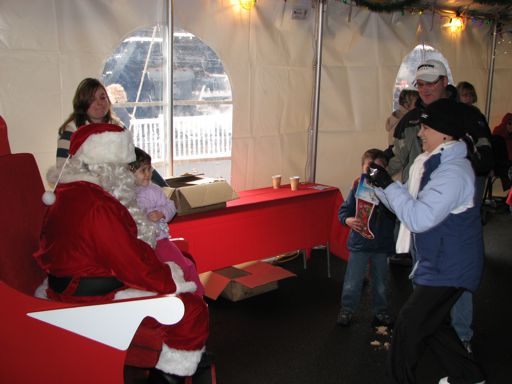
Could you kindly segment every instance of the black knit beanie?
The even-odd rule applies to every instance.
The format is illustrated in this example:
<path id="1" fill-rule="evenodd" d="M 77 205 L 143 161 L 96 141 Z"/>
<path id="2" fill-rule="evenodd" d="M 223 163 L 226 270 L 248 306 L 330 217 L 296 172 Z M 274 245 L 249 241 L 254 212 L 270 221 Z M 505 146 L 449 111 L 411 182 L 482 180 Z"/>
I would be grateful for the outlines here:
<path id="1" fill-rule="evenodd" d="M 456 139 L 458 139 L 464 136 L 466 132 L 463 122 L 462 109 L 459 103 L 453 100 L 442 98 L 428 105 L 420 115 L 420 122 L 439 132 L 449 135 Z"/>

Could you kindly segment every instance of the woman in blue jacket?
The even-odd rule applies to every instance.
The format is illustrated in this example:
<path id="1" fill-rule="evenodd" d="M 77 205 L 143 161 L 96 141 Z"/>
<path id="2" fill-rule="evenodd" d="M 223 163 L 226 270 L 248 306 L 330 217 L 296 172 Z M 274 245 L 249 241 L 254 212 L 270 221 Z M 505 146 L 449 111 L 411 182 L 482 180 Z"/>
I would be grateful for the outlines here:
<path id="1" fill-rule="evenodd" d="M 409 174 L 407 185 L 394 182 L 383 168 L 374 164 L 370 165 L 368 176 L 376 187 L 376 193 L 380 200 L 395 213 L 410 235 L 398 239 L 414 248 L 416 260 L 411 274 L 415 288 L 396 320 L 390 352 L 390 369 L 392 378 L 398 383 L 416 383 L 415 368 L 427 348 L 436 356 L 449 376 L 441 379 L 439 383 L 474 384 L 485 383 L 483 373 L 472 355 L 463 346 L 449 320 L 450 309 L 465 290 L 474 292 L 480 283 L 483 264 L 483 250 L 482 229 L 478 207 L 474 206 L 474 172 L 468 159 L 466 143 L 458 140 L 466 134 L 461 126 L 461 110 L 455 101 L 441 99 L 429 105 L 421 115 L 421 128 L 419 134 L 424 152 L 416 158 Z"/>

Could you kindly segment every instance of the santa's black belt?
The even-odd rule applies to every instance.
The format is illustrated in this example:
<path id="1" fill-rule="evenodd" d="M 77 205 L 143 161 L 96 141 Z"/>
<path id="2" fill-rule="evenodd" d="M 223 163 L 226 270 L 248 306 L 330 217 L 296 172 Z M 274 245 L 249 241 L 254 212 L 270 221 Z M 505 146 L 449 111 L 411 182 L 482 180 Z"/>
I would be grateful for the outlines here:
<path id="1" fill-rule="evenodd" d="M 78 285 L 75 291 L 72 295 L 75 296 L 99 296 L 107 294 L 123 286 L 124 284 L 116 278 L 111 276 L 109 277 L 80 277 Z M 50 288 L 57 293 L 62 293 L 68 286 L 72 279 L 71 277 L 59 277 L 52 275 L 48 275 L 48 283 Z"/>

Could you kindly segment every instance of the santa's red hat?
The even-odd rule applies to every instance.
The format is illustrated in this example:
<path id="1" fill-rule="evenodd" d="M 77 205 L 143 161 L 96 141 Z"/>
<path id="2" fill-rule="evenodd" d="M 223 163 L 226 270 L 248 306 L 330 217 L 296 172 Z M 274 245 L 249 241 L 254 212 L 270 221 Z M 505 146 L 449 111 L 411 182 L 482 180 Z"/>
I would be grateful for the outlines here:
<path id="1" fill-rule="evenodd" d="M 106 163 L 127 164 L 135 160 L 135 152 L 132 137 L 130 132 L 124 128 L 114 124 L 98 123 L 80 126 L 71 136 L 69 153 L 71 157 L 79 159 L 88 164 L 101 164 Z"/>
<path id="2" fill-rule="evenodd" d="M 89 165 L 110 163 L 115 164 L 127 164 L 136 160 L 135 151 L 131 134 L 128 130 L 117 125 L 104 123 L 95 123 L 79 127 L 71 136 L 70 143 L 69 155 L 61 170 L 56 183 L 53 189 L 44 193 L 42 198 L 45 205 L 52 205 L 55 201 L 55 197 L 54 190 L 59 182 L 67 162 L 70 157 L 80 160 Z"/>

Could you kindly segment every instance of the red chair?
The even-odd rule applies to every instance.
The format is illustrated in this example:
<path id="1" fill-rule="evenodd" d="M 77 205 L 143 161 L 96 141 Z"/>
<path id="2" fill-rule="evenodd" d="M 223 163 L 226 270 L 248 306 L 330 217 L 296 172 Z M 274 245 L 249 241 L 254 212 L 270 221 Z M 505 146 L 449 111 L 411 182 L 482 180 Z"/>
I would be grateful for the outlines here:
<path id="1" fill-rule="evenodd" d="M 9 143 L 7 137 L 7 126 L 5 121 L 1 115 L 0 117 L 0 139 L 1 137 L 0 144 L 0 155 L 9 154 L 11 153 Z"/>
<path id="2" fill-rule="evenodd" d="M 151 316 L 165 324 L 175 324 L 183 317 L 184 305 L 180 299 L 172 295 L 164 295 L 141 299 L 126 300 L 100 305 L 82 305 L 54 302 L 33 297 L 34 291 L 46 277 L 31 255 L 37 248 L 45 207 L 41 199 L 44 188 L 34 157 L 30 154 L 10 154 L 5 123 L 1 118 L 0 125 L 0 163 L 2 212 L 0 218 L 0 301 L 2 308 L 0 335 L 3 355 L 0 367 L 0 383 L 89 383 L 94 382 L 123 383 L 123 373 L 126 351 L 136 329 L 144 317 Z"/>

